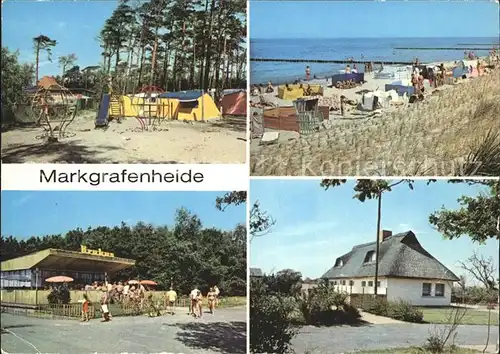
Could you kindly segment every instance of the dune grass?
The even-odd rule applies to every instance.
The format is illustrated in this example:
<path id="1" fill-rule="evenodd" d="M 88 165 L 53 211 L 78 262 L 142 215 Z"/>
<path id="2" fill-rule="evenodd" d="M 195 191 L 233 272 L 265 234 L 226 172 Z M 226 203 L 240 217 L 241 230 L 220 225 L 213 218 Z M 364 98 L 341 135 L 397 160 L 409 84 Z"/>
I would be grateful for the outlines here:
<path id="1" fill-rule="evenodd" d="M 272 145 L 263 145 L 252 150 L 250 166 L 252 175 L 437 175 L 481 175 L 496 176 L 500 168 L 500 133 L 498 129 L 498 118 L 500 114 L 500 73 L 498 69 L 490 74 L 442 88 L 427 96 L 424 101 L 385 111 L 381 115 L 368 118 L 344 119 L 333 124 L 330 128 L 314 134 Z"/>

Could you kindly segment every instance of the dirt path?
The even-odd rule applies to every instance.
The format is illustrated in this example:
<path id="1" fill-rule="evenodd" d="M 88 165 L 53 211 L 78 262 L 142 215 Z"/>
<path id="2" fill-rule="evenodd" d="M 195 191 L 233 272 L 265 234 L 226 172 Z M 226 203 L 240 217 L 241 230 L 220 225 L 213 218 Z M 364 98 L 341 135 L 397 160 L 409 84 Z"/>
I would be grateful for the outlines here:
<path id="1" fill-rule="evenodd" d="M 246 118 L 226 119 L 212 123 L 167 121 L 162 122 L 156 131 L 141 131 L 139 122 L 133 118 L 126 119 L 120 124 L 112 122 L 107 130 L 94 129 L 94 115 L 88 114 L 77 117 L 68 130 L 73 136 L 56 143 L 49 144 L 37 138 L 43 133 L 43 128 L 31 126 L 2 131 L 2 163 L 167 163 L 245 163 L 246 155 Z"/>

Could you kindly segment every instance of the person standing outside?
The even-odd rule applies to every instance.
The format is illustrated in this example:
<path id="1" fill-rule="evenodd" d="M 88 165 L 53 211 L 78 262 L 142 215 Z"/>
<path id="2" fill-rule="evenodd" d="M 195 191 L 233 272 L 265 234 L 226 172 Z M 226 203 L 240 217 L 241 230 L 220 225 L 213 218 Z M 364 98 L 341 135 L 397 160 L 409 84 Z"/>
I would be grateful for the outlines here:
<path id="1" fill-rule="evenodd" d="M 191 292 L 190 295 L 190 314 L 196 317 L 197 301 L 198 293 L 201 291 L 199 291 L 196 286 Z"/>
<path id="2" fill-rule="evenodd" d="M 177 294 L 173 289 L 173 287 L 170 287 L 169 291 L 167 291 L 166 296 L 166 304 L 167 312 L 174 316 L 175 313 L 175 303 L 177 299 Z"/>
<path id="3" fill-rule="evenodd" d="M 306 77 L 306 81 L 309 81 L 310 79 L 311 74 L 311 70 L 309 66 L 306 66 L 305 73 Z"/>
<path id="4" fill-rule="evenodd" d="M 104 287 L 100 290 L 102 291 L 101 300 L 101 304 L 102 316 L 103 318 L 101 322 L 107 322 L 111 320 L 110 316 L 109 307 L 108 309 L 109 299 L 108 294 L 105 288 Z"/>
<path id="5" fill-rule="evenodd" d="M 87 293 L 83 295 L 84 299 L 84 300 L 82 304 L 82 322 L 88 322 L 89 320 L 89 310 L 90 302 L 88 299 Z"/>
<path id="6" fill-rule="evenodd" d="M 208 306 L 211 314 L 215 313 L 214 312 L 215 305 L 216 299 L 216 295 L 214 289 L 215 288 L 210 288 L 209 292 L 207 294 Z"/>
<path id="7" fill-rule="evenodd" d="M 214 286 L 213 287 L 213 291 L 215 295 L 215 304 L 214 302 L 215 307 L 218 307 L 219 303 L 219 299 L 220 291 L 216 285 Z"/>

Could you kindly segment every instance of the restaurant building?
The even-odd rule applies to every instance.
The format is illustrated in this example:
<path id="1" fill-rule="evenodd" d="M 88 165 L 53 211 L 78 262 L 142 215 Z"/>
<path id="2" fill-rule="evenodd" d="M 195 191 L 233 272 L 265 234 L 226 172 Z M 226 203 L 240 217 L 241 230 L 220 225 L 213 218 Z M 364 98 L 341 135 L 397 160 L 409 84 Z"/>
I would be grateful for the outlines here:
<path id="1" fill-rule="evenodd" d="M 104 281 L 106 277 L 112 280 L 113 274 L 117 272 L 135 265 L 135 260 L 117 257 L 113 253 L 103 251 L 100 249 L 94 250 L 82 245 L 80 251 L 71 251 L 56 249 L 48 249 L 24 256 L 1 262 L 1 289 L 30 288 L 43 288 L 46 286 L 45 279 L 55 276 L 62 275 L 68 276 L 74 279 L 74 286 L 90 284 L 95 281 Z"/>

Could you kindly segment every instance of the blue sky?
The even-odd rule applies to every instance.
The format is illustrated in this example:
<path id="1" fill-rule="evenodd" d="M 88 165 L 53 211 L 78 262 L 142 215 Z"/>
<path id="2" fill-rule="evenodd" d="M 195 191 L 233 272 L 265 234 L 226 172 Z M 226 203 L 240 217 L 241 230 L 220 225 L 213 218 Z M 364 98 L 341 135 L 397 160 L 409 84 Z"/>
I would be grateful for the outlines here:
<path id="1" fill-rule="evenodd" d="M 413 2 L 401 1 L 376 2 L 366 1 L 361 2 L 313 1 L 274 1 L 270 2 L 250 1 L 250 38 L 341 38 L 402 37 L 498 37 L 499 31 L 499 5 L 493 2 L 480 2 L 476 1 L 460 2 L 448 2 L 426 1 Z"/>
<path id="2" fill-rule="evenodd" d="M 30 191 L 2 191 L 1 214 L 2 219 L 1 230 L 2 235 L 10 235 L 20 238 L 50 234 L 64 233 L 78 227 L 85 229 L 90 226 L 113 226 L 118 225 L 123 221 L 132 225 L 139 221 L 160 225 L 174 225 L 174 213 L 179 207 L 184 207 L 197 215 L 201 219 L 203 226 L 208 228 L 213 227 L 224 229 L 232 229 L 239 223 L 245 224 L 246 218 L 246 209 L 244 205 L 228 207 L 224 212 L 215 209 L 215 198 L 224 194 L 223 192 L 74 192 Z"/>
<path id="3" fill-rule="evenodd" d="M 12 50 L 20 50 L 20 60 L 24 62 L 35 62 L 35 55 L 33 49 L 32 39 L 42 33 L 59 42 L 53 50 L 52 63 L 48 61 L 46 55 L 42 54 L 40 61 L 40 76 L 61 74 L 57 58 L 60 56 L 75 53 L 78 58 L 76 64 L 83 68 L 90 65 L 98 65 L 101 60 L 100 54 L 102 51 L 96 38 L 103 26 L 106 19 L 109 18 L 116 6 L 117 1 L 58 1 L 52 2 L 23 1 L 19 2 L 8 0 L 2 4 L 2 45 Z"/>
<path id="4" fill-rule="evenodd" d="M 277 221 L 270 234 L 252 239 L 250 251 L 250 265 L 261 269 L 267 273 L 287 268 L 291 268 L 302 272 L 304 277 L 318 278 L 332 266 L 337 257 L 350 251 L 354 245 L 373 241 L 376 231 L 377 202 L 373 200 L 362 203 L 353 197 L 353 182 L 325 191 L 319 185 L 319 180 L 251 180 L 250 201 L 259 200 L 262 209 L 266 211 Z M 462 195 L 477 195 L 483 188 L 461 184 L 451 184 L 441 181 L 427 186 L 425 181 L 417 182 L 413 191 L 405 185 L 399 185 L 383 196 L 381 227 L 394 233 L 412 230 L 424 248 L 440 261 L 457 274 L 464 274 L 457 265 L 457 260 L 466 260 L 476 249 L 480 254 L 493 257 L 498 266 L 498 241 L 492 240 L 483 245 L 473 244 L 468 237 L 451 240 L 443 240 L 441 235 L 428 223 L 428 215 L 444 206 L 451 209 L 459 205 L 455 200 Z"/>

